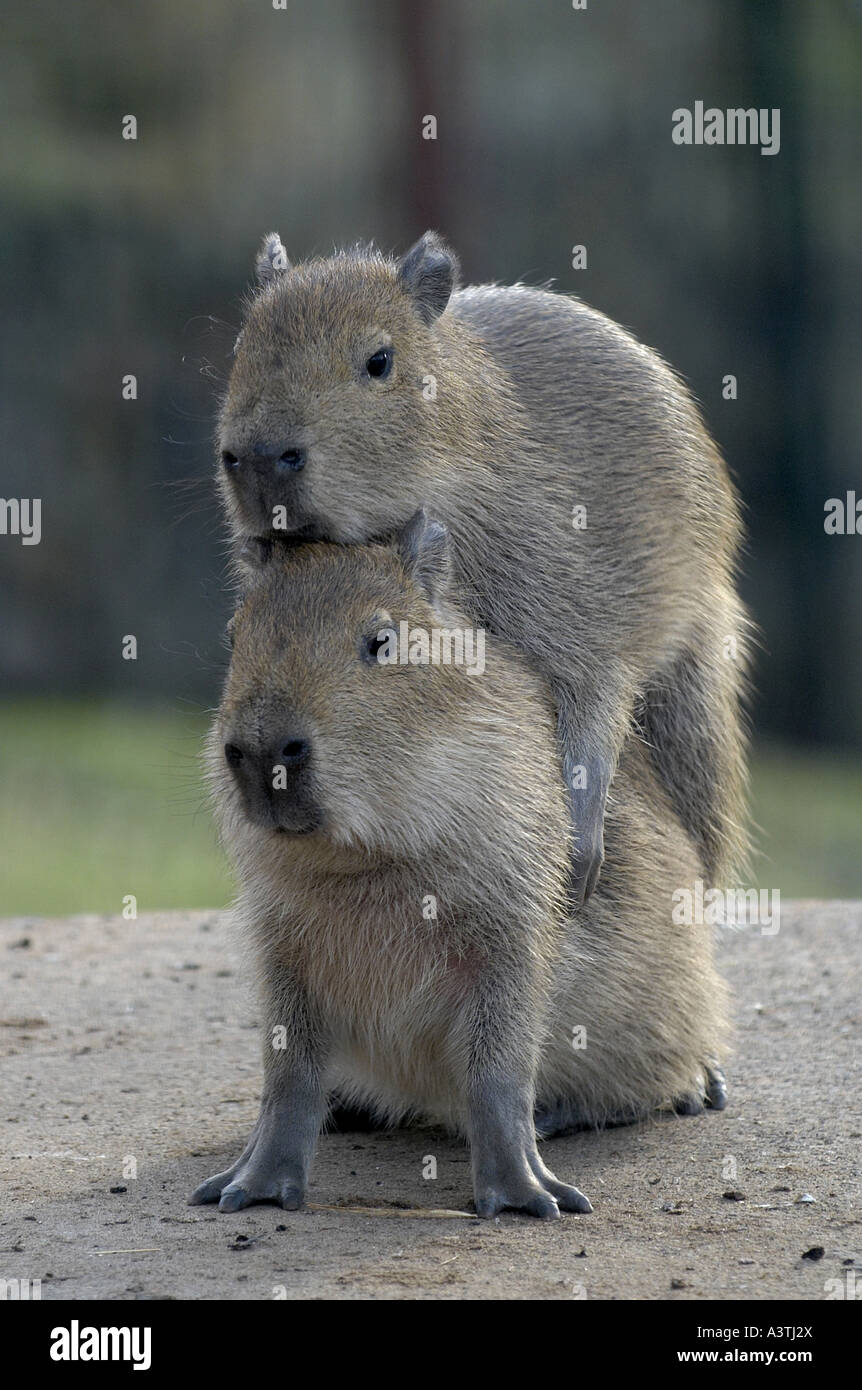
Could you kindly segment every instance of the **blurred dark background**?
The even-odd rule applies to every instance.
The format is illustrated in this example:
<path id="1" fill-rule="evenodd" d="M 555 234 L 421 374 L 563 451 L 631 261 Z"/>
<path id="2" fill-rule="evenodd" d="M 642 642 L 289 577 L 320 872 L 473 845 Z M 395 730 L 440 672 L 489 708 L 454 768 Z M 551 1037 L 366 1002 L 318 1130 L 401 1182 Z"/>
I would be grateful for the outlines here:
<path id="1" fill-rule="evenodd" d="M 227 610 L 222 530 L 213 490 L 213 421 L 258 240 L 276 228 L 296 259 L 363 237 L 401 250 L 432 225 L 460 251 L 466 280 L 547 281 L 586 298 L 660 351 L 691 384 L 745 499 L 749 541 L 742 587 L 762 634 L 753 711 L 758 737 L 754 809 L 762 828 L 761 880 L 788 892 L 862 895 L 862 536 L 825 534 L 824 502 L 862 485 L 861 299 L 862 287 L 862 7 L 853 0 L 591 0 L 583 12 L 564 0 L 322 0 L 275 10 L 270 0 L 83 0 L 6 7 L 1 48 L 3 121 L 0 173 L 2 264 L 2 496 L 42 498 L 42 543 L 0 535 L 0 756 L 6 771 L 0 826 L 7 852 L 5 909 L 41 911 L 113 906 L 121 889 L 166 905 L 209 900 L 225 890 L 197 781 L 197 745 L 206 709 L 217 701 Z M 671 140 L 672 112 L 701 100 L 711 107 L 780 108 L 780 153 L 766 157 L 757 146 L 678 146 Z M 572 245 L 587 246 L 588 269 L 571 269 Z M 124 635 L 137 636 L 138 660 L 122 660 Z M 125 374 L 137 376 L 137 400 L 121 399 Z M 138 140 L 122 139 L 124 116 L 137 117 Z M 722 379 L 737 376 L 738 399 L 723 400 Z M 437 117 L 437 141 L 422 139 L 422 119 Z"/>

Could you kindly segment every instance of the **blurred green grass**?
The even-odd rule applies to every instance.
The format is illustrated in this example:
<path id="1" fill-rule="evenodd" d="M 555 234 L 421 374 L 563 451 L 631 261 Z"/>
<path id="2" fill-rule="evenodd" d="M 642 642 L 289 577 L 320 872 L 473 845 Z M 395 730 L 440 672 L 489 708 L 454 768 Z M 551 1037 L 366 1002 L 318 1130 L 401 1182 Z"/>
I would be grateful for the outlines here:
<path id="1" fill-rule="evenodd" d="M 757 746 L 752 763 L 751 811 L 755 827 L 755 880 L 758 886 L 779 889 L 783 898 L 862 899 L 862 760 L 852 749 L 843 754 L 768 744 Z"/>
<path id="2" fill-rule="evenodd" d="M 138 910 L 217 906 L 229 900 L 231 888 L 224 857 L 219 849 L 201 778 L 201 745 L 208 721 L 206 714 L 159 707 L 40 700 L 0 704 L 0 915 L 62 915 L 80 912 L 120 913 L 125 895 L 135 894 Z"/>
<path id="3" fill-rule="evenodd" d="M 231 887 L 224 856 L 219 850 L 201 779 L 201 744 L 209 719 L 201 712 L 182 712 L 172 708 L 41 700 L 0 704 L 0 915 L 62 915 L 80 912 L 119 913 L 126 895 L 135 894 L 139 910 L 220 906 L 230 899 Z M 817 755 L 775 745 L 757 749 L 753 762 L 752 811 L 759 828 L 755 882 L 789 897 L 862 897 L 862 769 L 856 756 Z"/>

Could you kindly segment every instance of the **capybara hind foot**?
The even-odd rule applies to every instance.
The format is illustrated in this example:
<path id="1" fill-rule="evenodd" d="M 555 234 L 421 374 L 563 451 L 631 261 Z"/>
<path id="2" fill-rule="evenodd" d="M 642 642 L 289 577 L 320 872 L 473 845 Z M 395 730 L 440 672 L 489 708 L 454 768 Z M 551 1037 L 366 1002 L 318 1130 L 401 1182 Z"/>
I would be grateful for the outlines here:
<path id="1" fill-rule="evenodd" d="M 720 1110 L 726 1108 L 729 1099 L 726 1078 L 723 1071 L 717 1065 L 707 1066 L 706 1072 L 707 1086 L 707 1102 L 711 1109 Z"/>
<path id="2" fill-rule="evenodd" d="M 677 1116 L 692 1116 L 701 1114 L 704 1110 L 703 1098 L 697 1092 L 690 1092 L 676 1098 L 672 1103 L 672 1109 Z"/>
<path id="3" fill-rule="evenodd" d="M 632 1107 L 611 1115 L 597 1116 L 595 1112 L 586 1113 L 576 1102 L 563 1100 L 535 1108 L 534 1121 L 537 1138 L 543 1140 L 563 1136 L 587 1129 L 627 1127 L 644 1119 L 647 1112 L 643 1107 Z"/>
<path id="4" fill-rule="evenodd" d="M 723 1110 L 728 1104 L 728 1093 L 726 1079 L 722 1070 L 714 1065 L 705 1067 L 705 1083 L 700 1090 L 687 1093 L 673 1101 L 673 1108 L 676 1114 L 682 1116 L 702 1114 L 706 1107 L 717 1110 Z"/>
<path id="5" fill-rule="evenodd" d="M 576 1105 L 566 1101 L 559 1101 L 535 1107 L 534 1122 L 537 1138 L 541 1140 L 557 1137 L 590 1127 L 589 1122 Z"/>

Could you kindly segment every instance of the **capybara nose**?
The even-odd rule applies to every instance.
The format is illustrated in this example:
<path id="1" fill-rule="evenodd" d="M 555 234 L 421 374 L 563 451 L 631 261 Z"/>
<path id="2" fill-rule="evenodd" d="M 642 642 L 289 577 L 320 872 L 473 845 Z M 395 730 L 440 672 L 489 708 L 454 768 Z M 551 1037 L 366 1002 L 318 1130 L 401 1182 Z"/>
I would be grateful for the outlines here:
<path id="1" fill-rule="evenodd" d="M 309 741 L 301 737 L 287 738 L 279 745 L 274 756 L 274 762 L 279 763 L 290 769 L 298 769 L 308 762 L 311 754 L 311 746 Z"/>
<path id="2" fill-rule="evenodd" d="M 297 448 L 288 448 L 281 453 L 274 463 L 274 470 L 276 474 L 283 475 L 300 471 L 305 467 L 306 455 L 304 450 Z"/>
<path id="3" fill-rule="evenodd" d="M 237 768 L 244 761 L 245 755 L 243 751 L 238 745 L 229 742 L 224 744 L 224 752 L 226 761 L 231 768 Z"/>
<path id="4" fill-rule="evenodd" d="M 269 750 L 259 754 L 244 749 L 234 742 L 225 742 L 224 747 L 224 756 L 229 767 L 238 775 L 262 772 L 267 776 L 273 767 L 282 766 L 291 771 L 300 769 L 309 761 L 311 754 L 311 743 L 302 736 L 285 736 L 276 741 Z"/>
<path id="5" fill-rule="evenodd" d="M 290 447 L 279 453 L 258 451 L 239 455 L 233 451 L 224 448 L 221 455 L 222 464 L 228 474 L 238 475 L 242 472 L 274 473 L 278 476 L 284 476 L 301 471 L 306 464 L 306 454 L 303 449 Z"/>

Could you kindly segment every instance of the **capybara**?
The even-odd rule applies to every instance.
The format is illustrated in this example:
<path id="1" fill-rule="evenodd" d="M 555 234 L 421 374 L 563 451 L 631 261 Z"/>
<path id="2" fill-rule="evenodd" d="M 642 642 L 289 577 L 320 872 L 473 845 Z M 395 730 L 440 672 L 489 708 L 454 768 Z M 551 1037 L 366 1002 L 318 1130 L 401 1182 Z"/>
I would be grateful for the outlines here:
<path id="1" fill-rule="evenodd" d="M 543 1217 L 591 1209 L 581 1192 L 553 1176 L 540 1156 L 535 1138 L 577 1126 L 632 1120 L 666 1104 L 686 1111 L 725 1103 L 721 1074 L 724 992 L 714 966 L 710 928 L 673 925 L 672 894 L 703 876 L 703 863 L 640 739 L 627 740 L 609 795 L 606 866 L 593 897 L 573 917 L 567 910 L 571 824 L 556 753 L 554 700 L 548 686 L 514 645 L 488 635 L 482 663 L 462 661 L 470 617 L 459 608 L 445 527 L 420 512 L 385 546 L 262 543 L 232 624 L 233 657 L 208 749 L 221 834 L 237 868 L 239 918 L 253 940 L 264 1001 L 264 1087 L 260 1116 L 247 1147 L 234 1166 L 204 1182 L 191 1199 L 231 1211 L 268 1199 L 294 1209 L 303 1202 L 313 1152 L 333 1094 L 390 1122 L 413 1115 L 443 1124 L 470 1139 L 476 1210 L 484 1217 L 512 1207 Z M 410 645 L 392 660 L 393 634 L 406 634 Z"/>

